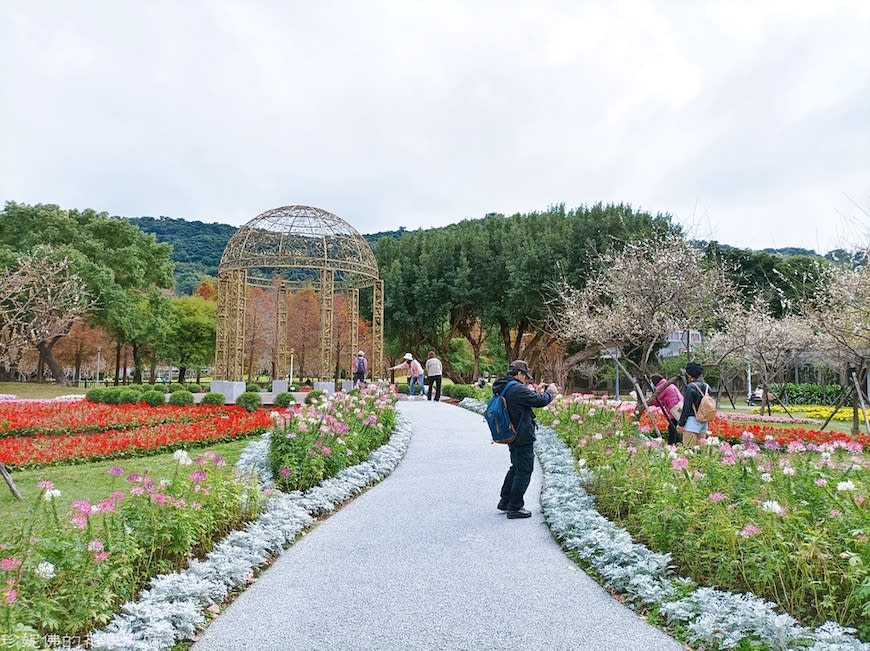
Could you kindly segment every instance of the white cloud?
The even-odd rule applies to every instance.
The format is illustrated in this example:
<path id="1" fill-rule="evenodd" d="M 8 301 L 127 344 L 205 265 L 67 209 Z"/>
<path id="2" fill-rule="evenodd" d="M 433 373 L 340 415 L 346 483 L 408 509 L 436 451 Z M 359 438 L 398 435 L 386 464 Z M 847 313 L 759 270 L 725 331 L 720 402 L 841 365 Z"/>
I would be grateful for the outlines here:
<path id="1" fill-rule="evenodd" d="M 337 213 L 363 232 L 444 224 L 494 211 L 512 213 L 564 202 L 569 206 L 619 200 L 655 212 L 666 212 L 721 242 L 755 247 L 796 245 L 826 250 L 843 244 L 844 223 L 858 212 L 853 201 L 870 208 L 870 125 L 870 62 L 865 44 L 870 22 L 865 2 L 709 2 L 693 4 L 619 0 L 612 2 L 389 2 L 244 2 L 64 3 L 59 0 L 0 8 L 0 83 L 11 92 L 0 106 L 0 199 L 96 208 L 130 216 L 160 214 L 241 224 L 277 204 L 309 203 Z"/>

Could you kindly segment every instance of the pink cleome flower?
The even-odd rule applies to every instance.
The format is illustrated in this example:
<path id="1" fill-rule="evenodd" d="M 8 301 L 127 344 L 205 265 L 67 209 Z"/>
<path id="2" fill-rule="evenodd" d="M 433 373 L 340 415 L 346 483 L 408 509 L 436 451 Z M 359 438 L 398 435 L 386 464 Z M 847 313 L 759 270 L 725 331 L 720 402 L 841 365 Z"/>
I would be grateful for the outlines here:
<path id="1" fill-rule="evenodd" d="M 107 471 L 110 476 L 120 476 L 124 474 L 124 469 L 119 466 L 112 466 Z"/>
<path id="2" fill-rule="evenodd" d="M 728 497 L 724 493 L 720 492 L 714 492 L 709 494 L 709 500 L 715 503 L 724 501 Z"/>
<path id="3" fill-rule="evenodd" d="M 755 525 L 750 523 L 743 527 L 743 528 L 739 533 L 740 537 L 747 538 L 759 534 L 761 530 Z"/>
<path id="4" fill-rule="evenodd" d="M 103 551 L 98 551 L 93 554 L 94 563 L 99 563 L 106 560 L 109 556 L 107 552 Z"/>
<path id="5" fill-rule="evenodd" d="M 672 460 L 672 466 L 674 470 L 681 471 L 687 469 L 689 465 L 689 462 L 687 458 L 683 456 L 681 456 Z"/>
<path id="6" fill-rule="evenodd" d="M 20 567 L 21 563 L 20 559 L 16 557 L 9 558 L 0 559 L 0 568 L 4 571 L 12 571 Z"/>
<path id="7" fill-rule="evenodd" d="M 40 480 L 37 485 L 40 490 L 50 490 L 54 488 L 53 482 L 48 480 Z"/>
<path id="8" fill-rule="evenodd" d="M 99 552 L 104 550 L 104 546 L 103 542 L 99 539 L 92 539 L 88 544 L 87 549 L 92 552 Z"/>

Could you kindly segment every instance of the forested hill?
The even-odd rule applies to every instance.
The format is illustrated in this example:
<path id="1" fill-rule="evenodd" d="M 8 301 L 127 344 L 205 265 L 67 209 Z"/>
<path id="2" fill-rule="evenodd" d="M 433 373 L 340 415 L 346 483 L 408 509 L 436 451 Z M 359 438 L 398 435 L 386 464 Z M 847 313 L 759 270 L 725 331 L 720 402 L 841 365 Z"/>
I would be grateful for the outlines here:
<path id="1" fill-rule="evenodd" d="M 130 222 L 144 232 L 153 233 L 158 241 L 169 243 L 173 248 L 171 258 L 175 265 L 176 292 L 180 295 L 189 295 L 197 287 L 203 276 L 216 277 L 219 262 L 229 238 L 236 232 L 237 227 L 225 224 L 200 222 L 162 216 L 157 218 L 149 217 L 129 218 Z"/>
<path id="2" fill-rule="evenodd" d="M 228 240 L 236 232 L 237 227 L 225 224 L 196 221 L 161 216 L 157 218 L 149 217 L 129 218 L 129 221 L 145 232 L 153 233 L 159 242 L 168 242 L 173 249 L 171 258 L 175 264 L 176 291 L 180 295 L 190 295 L 204 276 L 216 277 L 221 256 Z M 767 249 L 755 253 L 787 257 L 794 255 L 813 256 L 817 254 L 813 251 L 800 248 Z M 373 248 L 378 240 L 384 237 L 400 238 L 406 230 L 403 226 L 396 230 L 379 232 L 363 236 Z M 837 257 L 844 260 L 844 255 L 836 256 L 836 252 L 831 252 L 824 257 L 830 258 Z M 740 251 L 720 243 L 722 250 Z M 699 243 L 702 247 L 707 243 Z"/>
<path id="3" fill-rule="evenodd" d="M 217 223 L 207 223 L 163 216 L 157 218 L 147 217 L 129 218 L 130 222 L 144 232 L 153 233 L 158 241 L 169 243 L 173 250 L 171 258 L 175 265 L 176 292 L 180 295 L 190 295 L 204 276 L 216 277 L 219 263 L 225 247 L 229 239 L 237 230 L 236 226 Z M 406 230 L 402 227 L 395 231 L 385 231 L 363 236 L 373 248 L 376 241 L 383 237 L 392 237 L 399 238 Z"/>

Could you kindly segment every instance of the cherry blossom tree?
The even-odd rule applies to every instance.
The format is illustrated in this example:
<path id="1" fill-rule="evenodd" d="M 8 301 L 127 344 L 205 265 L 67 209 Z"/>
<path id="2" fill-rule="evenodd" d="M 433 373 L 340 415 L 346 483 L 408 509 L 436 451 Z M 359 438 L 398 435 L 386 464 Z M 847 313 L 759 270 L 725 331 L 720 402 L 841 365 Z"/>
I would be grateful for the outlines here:
<path id="1" fill-rule="evenodd" d="M 725 316 L 726 311 L 736 295 L 736 289 L 726 276 L 724 267 L 716 261 L 705 260 L 702 253 L 681 238 L 670 237 L 662 239 L 650 239 L 627 244 L 623 250 L 606 254 L 599 259 L 598 273 L 592 276 L 584 288 L 576 289 L 564 282 L 557 287 L 556 300 L 551 306 L 550 328 L 566 341 L 580 341 L 587 347 L 576 355 L 578 361 L 589 358 L 589 352 L 614 347 L 622 349 L 621 358 L 645 373 L 653 361 L 656 352 L 670 332 L 694 329 L 708 331 Z"/>
<path id="2" fill-rule="evenodd" d="M 818 350 L 852 371 L 848 373 L 847 382 L 851 382 L 855 390 L 855 399 L 853 403 L 853 432 L 858 432 L 858 403 L 864 401 L 860 380 L 866 377 L 870 360 L 870 266 L 849 267 L 839 266 L 830 270 L 823 287 L 816 292 L 813 300 L 808 303 L 804 312 L 818 333 Z"/>
<path id="3" fill-rule="evenodd" d="M 717 364 L 721 364 L 726 358 L 749 365 L 759 373 L 764 391 L 761 409 L 767 407 L 766 398 L 770 393 L 769 384 L 779 379 L 807 352 L 816 348 L 816 339 L 812 325 L 806 317 L 799 315 L 788 315 L 777 319 L 771 312 L 767 301 L 760 297 L 748 307 L 734 303 L 725 316 L 722 329 L 710 338 L 709 350 L 718 356 Z"/>

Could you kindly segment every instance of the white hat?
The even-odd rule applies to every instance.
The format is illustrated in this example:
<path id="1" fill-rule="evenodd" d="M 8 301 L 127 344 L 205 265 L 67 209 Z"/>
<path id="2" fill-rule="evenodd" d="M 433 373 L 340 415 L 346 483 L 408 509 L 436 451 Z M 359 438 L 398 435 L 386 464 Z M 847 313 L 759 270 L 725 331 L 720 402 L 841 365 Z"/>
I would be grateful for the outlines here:
<path id="1" fill-rule="evenodd" d="M 358 353 L 358 357 L 363 357 L 365 356 L 365 352 L 361 350 Z"/>
<path id="2" fill-rule="evenodd" d="M 413 355 L 409 352 L 404 355 L 403 359 L 409 361 L 413 360 Z"/>

